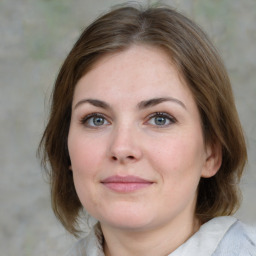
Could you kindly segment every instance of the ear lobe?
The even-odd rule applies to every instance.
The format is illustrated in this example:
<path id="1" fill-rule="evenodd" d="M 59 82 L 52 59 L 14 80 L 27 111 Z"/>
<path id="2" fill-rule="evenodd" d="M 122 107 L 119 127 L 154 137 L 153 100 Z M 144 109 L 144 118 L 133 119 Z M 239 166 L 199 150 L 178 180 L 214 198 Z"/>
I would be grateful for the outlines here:
<path id="1" fill-rule="evenodd" d="M 72 170 L 72 166 L 70 164 L 69 169 L 71 172 Z"/>
<path id="2" fill-rule="evenodd" d="M 205 178 L 209 178 L 215 175 L 218 171 L 221 166 L 222 162 L 222 148 L 220 143 L 218 142 L 211 145 L 208 145 L 206 148 L 206 158 L 204 167 L 202 171 L 201 177 Z"/>

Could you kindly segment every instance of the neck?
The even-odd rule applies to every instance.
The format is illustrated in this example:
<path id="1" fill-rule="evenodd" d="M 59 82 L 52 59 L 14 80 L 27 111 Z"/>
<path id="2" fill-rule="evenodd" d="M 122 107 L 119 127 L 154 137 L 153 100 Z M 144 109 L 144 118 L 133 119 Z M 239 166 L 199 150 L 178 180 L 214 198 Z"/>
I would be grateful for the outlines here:
<path id="1" fill-rule="evenodd" d="M 190 219 L 188 218 L 185 222 L 184 219 L 174 221 L 168 225 L 164 225 L 161 227 L 140 231 L 116 229 L 105 225 L 101 225 L 103 234 L 105 239 L 104 242 L 104 251 L 106 256 L 116 256 L 123 255 L 121 256 L 142 255 L 152 256 L 159 255 L 167 255 L 171 253 L 181 245 L 198 230 L 200 226 L 200 222 L 195 218 Z"/>

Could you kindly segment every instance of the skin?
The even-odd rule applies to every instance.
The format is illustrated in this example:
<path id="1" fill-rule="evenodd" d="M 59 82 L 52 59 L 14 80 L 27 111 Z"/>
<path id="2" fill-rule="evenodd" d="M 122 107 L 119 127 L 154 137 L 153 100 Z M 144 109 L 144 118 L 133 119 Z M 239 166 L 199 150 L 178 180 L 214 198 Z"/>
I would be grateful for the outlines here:
<path id="1" fill-rule="evenodd" d="M 211 177 L 216 173 L 221 163 L 220 151 L 205 145 L 201 125 L 199 112 L 190 90 L 165 52 L 158 48 L 146 46 L 133 46 L 124 51 L 102 57 L 91 70 L 80 79 L 75 88 L 72 109 L 72 114 L 68 142 L 71 164 L 70 168 L 73 173 L 74 181 L 77 193 L 85 209 L 94 217 L 100 221 L 105 241 L 104 248 L 106 255 L 167 255 L 173 251 L 198 230 L 200 224 L 194 214 L 196 201 L 198 184 L 201 177 Z M 114 175 L 123 176 L 131 175 L 147 180 L 150 184 L 132 191 L 115 191 L 106 186 L 102 181 Z M 148 101 L 157 98 L 166 98 L 161 101 Z M 95 112 L 101 115 L 95 117 Z"/>

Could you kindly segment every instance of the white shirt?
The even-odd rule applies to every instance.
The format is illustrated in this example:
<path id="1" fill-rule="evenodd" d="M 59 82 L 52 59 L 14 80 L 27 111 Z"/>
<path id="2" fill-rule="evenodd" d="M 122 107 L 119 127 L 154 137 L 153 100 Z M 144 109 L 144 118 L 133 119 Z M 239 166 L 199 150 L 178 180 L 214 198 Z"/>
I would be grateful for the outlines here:
<path id="1" fill-rule="evenodd" d="M 183 244 L 167 256 L 248 256 L 256 256 L 256 227 L 249 232 L 242 223 L 233 217 L 216 217 L 201 226 L 199 230 Z M 96 224 L 87 237 L 81 239 L 65 256 L 104 256 L 102 245 L 103 238 L 99 224 Z"/>

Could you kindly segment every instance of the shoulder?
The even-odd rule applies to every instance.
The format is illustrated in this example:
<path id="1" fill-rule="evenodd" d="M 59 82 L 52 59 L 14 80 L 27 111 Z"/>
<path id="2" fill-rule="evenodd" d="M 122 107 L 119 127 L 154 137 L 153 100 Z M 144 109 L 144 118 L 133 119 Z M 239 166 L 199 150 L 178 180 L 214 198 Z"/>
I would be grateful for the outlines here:
<path id="1" fill-rule="evenodd" d="M 233 256 L 256 256 L 256 246 L 255 248 L 256 240 L 255 227 L 250 227 L 245 225 L 234 217 L 225 216 L 223 217 L 217 217 L 209 221 L 202 225 L 200 229 L 182 245 L 168 256 Z"/>
<path id="2" fill-rule="evenodd" d="M 227 231 L 219 243 L 214 253 L 213 252 L 213 256 L 226 256 L 224 255 L 233 256 L 241 256 L 239 255 L 247 256 L 256 255 L 256 226 L 252 227 L 252 226 L 245 225 L 245 224 L 238 220 L 227 230 Z"/>

